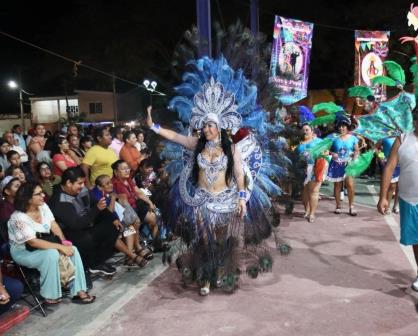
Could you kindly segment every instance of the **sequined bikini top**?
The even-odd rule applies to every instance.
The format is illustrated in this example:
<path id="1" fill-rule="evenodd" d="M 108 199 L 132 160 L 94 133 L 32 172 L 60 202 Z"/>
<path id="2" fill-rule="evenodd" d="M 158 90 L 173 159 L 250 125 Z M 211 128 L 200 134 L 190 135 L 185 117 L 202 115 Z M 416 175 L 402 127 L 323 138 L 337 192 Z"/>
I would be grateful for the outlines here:
<path id="1" fill-rule="evenodd" d="M 217 178 L 220 172 L 227 170 L 228 158 L 225 154 L 223 154 L 216 160 L 212 162 L 208 161 L 200 152 L 197 157 L 197 161 L 199 168 L 205 171 L 206 179 L 207 177 L 208 184 L 212 186 L 213 184 Z"/>

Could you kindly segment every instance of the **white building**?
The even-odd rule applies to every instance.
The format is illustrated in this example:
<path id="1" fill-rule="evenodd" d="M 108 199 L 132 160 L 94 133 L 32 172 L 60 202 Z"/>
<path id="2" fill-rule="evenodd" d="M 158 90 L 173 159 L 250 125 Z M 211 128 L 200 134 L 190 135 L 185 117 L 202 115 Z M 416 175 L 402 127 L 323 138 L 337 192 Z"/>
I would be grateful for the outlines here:
<path id="1" fill-rule="evenodd" d="M 61 120 L 71 118 L 81 114 L 86 121 L 98 122 L 101 121 L 114 121 L 115 117 L 115 104 L 113 92 L 96 91 L 76 90 L 74 95 L 66 96 L 44 97 L 30 97 L 31 104 L 32 122 L 35 123 L 50 124 L 57 123 Z"/>

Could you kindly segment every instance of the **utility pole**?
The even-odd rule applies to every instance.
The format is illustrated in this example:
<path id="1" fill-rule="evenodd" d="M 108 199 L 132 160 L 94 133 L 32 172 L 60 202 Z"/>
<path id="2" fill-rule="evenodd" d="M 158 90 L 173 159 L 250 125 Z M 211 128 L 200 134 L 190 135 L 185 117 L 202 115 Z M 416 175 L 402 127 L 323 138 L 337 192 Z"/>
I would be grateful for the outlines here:
<path id="1" fill-rule="evenodd" d="M 20 112 L 21 122 L 22 132 L 25 132 L 25 128 L 24 113 L 23 95 L 22 80 L 22 72 L 20 66 L 19 68 L 19 100 Z"/>
<path id="2" fill-rule="evenodd" d="M 212 46 L 211 39 L 211 4 L 210 0 L 196 0 L 197 16 L 197 22 L 199 37 L 199 57 L 207 56 L 210 57 L 212 56 L 212 52 L 211 47 Z"/>
<path id="3" fill-rule="evenodd" d="M 114 116 L 115 126 L 118 122 L 118 111 L 116 97 L 116 89 L 115 78 L 115 74 L 113 71 L 112 75 L 113 89 L 113 100 Z"/>
<path id="4" fill-rule="evenodd" d="M 254 40 L 258 38 L 257 37 L 259 32 L 259 0 L 250 0 L 251 24 L 251 32 L 254 39 Z M 258 53 L 258 45 L 254 43 L 253 54 L 254 52 L 254 58 Z M 252 79 L 255 80 L 256 78 L 256 68 L 252 69 Z"/>
<path id="5" fill-rule="evenodd" d="M 23 88 L 19 87 L 19 96 L 20 112 L 21 122 L 22 132 L 25 132 L 25 128 L 24 113 L 23 98 L 22 89 Z"/>

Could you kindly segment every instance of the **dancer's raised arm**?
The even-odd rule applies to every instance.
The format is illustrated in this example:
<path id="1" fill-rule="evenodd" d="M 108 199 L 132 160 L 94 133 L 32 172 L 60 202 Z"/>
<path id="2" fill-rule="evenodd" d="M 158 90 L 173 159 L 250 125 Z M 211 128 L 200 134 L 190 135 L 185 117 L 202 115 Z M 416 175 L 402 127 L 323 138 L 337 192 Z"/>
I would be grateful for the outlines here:
<path id="1" fill-rule="evenodd" d="M 178 133 L 174 131 L 162 128 L 159 124 L 153 124 L 151 113 L 152 113 L 152 106 L 147 106 L 147 117 L 146 122 L 148 127 L 155 132 L 163 137 L 168 140 L 179 144 L 187 148 L 187 149 L 194 150 L 196 146 L 198 141 L 198 137 L 189 136 L 185 136 Z"/>

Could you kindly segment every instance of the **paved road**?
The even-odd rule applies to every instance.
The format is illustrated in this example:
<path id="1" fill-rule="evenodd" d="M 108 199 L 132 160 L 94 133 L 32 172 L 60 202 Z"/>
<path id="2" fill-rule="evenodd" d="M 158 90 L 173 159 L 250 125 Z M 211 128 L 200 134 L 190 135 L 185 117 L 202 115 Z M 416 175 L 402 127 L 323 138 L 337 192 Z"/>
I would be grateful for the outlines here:
<path id="1" fill-rule="evenodd" d="M 345 214 L 333 215 L 334 203 L 325 196 L 320 203 L 320 209 L 315 223 L 308 223 L 301 216 L 301 204 L 297 205 L 291 217 L 282 216 L 281 236 L 293 246 L 290 256 L 282 256 L 275 250 L 273 240 L 268 244 L 274 257 L 273 272 L 264 274 L 255 280 L 243 277 L 240 289 L 232 296 L 217 291 L 204 298 L 197 295 L 197 288 L 183 288 L 177 270 L 173 267 L 166 269 L 155 260 L 152 273 L 125 273 L 95 289 L 99 297 L 95 306 L 74 308 L 72 304 L 65 304 L 46 319 L 34 315 L 27 322 L 13 330 L 13 335 L 171 335 L 175 336 L 216 335 L 319 335 L 323 336 L 350 335 L 418 335 L 418 315 L 416 311 L 418 295 L 409 288 L 415 272 L 406 254 L 397 241 L 397 217 L 380 217 L 374 209 L 371 183 L 359 181 L 358 188 L 360 195 L 357 200 L 365 206 L 358 205 L 359 215 L 354 218 Z M 55 323 L 62 326 L 59 330 L 51 327 Z"/>

